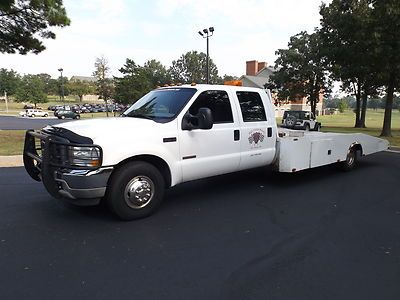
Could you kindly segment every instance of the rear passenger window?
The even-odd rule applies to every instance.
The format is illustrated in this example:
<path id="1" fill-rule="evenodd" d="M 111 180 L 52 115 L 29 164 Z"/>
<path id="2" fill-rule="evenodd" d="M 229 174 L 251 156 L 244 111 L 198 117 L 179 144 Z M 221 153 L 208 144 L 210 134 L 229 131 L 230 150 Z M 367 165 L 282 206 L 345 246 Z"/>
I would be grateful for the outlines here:
<path id="1" fill-rule="evenodd" d="M 246 122 L 251 122 L 266 121 L 266 116 L 264 106 L 261 97 L 258 92 L 252 92 L 240 91 L 236 93 L 238 98 L 242 113 L 243 121 Z"/>
<path id="2" fill-rule="evenodd" d="M 212 111 L 213 119 L 214 123 L 233 123 L 233 118 L 231 106 L 230 101 L 228 95 L 225 91 L 206 91 L 201 93 L 189 109 L 189 113 L 193 115 L 197 115 L 199 108 L 208 108 Z"/>

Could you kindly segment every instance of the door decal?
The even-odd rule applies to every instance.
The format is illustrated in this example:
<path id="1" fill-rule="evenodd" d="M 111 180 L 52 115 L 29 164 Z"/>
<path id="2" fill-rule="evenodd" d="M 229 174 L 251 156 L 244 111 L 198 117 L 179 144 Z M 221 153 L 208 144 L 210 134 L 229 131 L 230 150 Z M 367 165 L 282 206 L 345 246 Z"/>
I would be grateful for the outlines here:
<path id="1" fill-rule="evenodd" d="M 259 148 L 264 140 L 265 136 L 265 131 L 261 129 L 256 129 L 251 131 L 250 130 L 248 140 L 251 148 Z"/>

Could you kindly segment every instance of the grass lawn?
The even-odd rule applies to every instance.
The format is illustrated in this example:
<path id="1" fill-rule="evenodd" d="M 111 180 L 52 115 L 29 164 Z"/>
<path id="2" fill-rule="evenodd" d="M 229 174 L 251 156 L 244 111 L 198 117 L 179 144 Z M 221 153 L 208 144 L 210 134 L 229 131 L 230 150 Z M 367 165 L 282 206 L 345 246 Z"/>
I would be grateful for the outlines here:
<path id="1" fill-rule="evenodd" d="M 368 110 L 366 117 L 366 124 L 367 128 L 354 128 L 355 116 L 353 112 L 349 110 L 343 113 L 335 115 L 322 116 L 318 117 L 318 121 L 322 123 L 322 131 L 327 132 L 357 133 L 363 133 L 378 137 L 380 135 L 383 123 L 384 112 L 383 108 L 378 110 Z M 390 142 L 391 146 L 395 146 L 400 147 L 400 112 L 397 110 L 392 110 L 392 133 L 393 137 L 385 138 Z"/>
<path id="2" fill-rule="evenodd" d="M 0 130 L 0 154 L 1 156 L 8 155 L 15 155 L 22 154 L 23 150 L 23 146 L 25 134 L 25 130 Z"/>

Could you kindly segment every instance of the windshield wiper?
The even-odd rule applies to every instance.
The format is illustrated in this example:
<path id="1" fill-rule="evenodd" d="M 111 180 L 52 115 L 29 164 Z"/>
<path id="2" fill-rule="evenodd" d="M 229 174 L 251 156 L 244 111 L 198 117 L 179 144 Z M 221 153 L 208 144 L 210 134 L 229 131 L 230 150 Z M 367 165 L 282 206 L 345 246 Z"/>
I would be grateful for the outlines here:
<path id="1" fill-rule="evenodd" d="M 145 119 L 154 120 L 155 117 L 150 115 L 138 114 L 126 114 L 128 115 L 124 115 L 130 117 L 141 118 Z"/>

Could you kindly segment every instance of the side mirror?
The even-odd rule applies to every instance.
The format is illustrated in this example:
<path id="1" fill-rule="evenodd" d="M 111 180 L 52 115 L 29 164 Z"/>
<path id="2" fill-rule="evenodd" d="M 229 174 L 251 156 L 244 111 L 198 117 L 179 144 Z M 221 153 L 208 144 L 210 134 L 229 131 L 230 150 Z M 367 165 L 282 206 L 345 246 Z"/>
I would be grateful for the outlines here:
<path id="1" fill-rule="evenodd" d="M 210 129 L 213 127 L 213 118 L 211 110 L 208 108 L 200 108 L 197 115 L 196 115 L 198 119 L 198 125 L 199 129 L 209 130 Z"/>
<path id="2" fill-rule="evenodd" d="M 208 108 L 200 108 L 197 114 L 193 115 L 188 112 L 185 114 L 182 120 L 182 130 L 187 130 L 200 129 L 207 130 L 212 128 L 213 126 L 213 119 L 211 110 Z"/>

